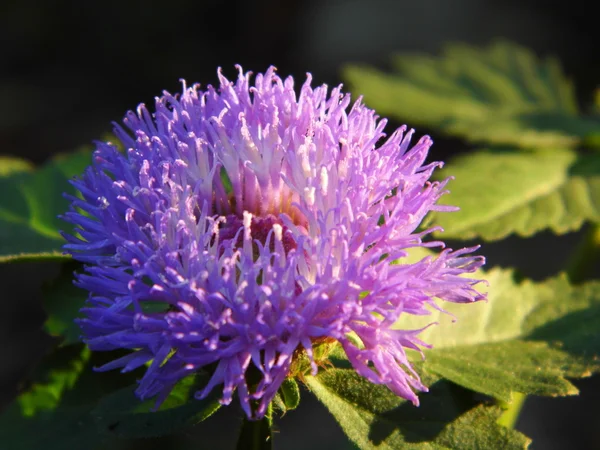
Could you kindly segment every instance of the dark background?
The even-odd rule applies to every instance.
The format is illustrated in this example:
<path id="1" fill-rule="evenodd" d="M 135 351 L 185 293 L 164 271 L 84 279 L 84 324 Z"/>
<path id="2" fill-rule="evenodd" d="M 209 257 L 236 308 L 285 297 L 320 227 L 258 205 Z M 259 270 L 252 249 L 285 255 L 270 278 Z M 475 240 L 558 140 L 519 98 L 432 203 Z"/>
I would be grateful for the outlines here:
<path id="1" fill-rule="evenodd" d="M 215 0 L 196 1 L 172 0 L 153 7 L 148 1 L 0 1 L 0 153 L 21 156 L 40 164 L 58 152 L 69 151 L 98 139 L 111 129 L 110 123 L 141 102 L 150 103 L 163 89 L 178 92 L 180 77 L 191 82 L 216 83 L 216 67 L 222 66 L 227 76 L 235 77 L 235 63 L 259 73 L 274 64 L 282 75 L 293 74 L 300 83 L 307 71 L 313 73 L 315 83 L 340 84 L 340 70 L 347 62 L 366 62 L 385 68 L 391 52 L 420 50 L 435 53 L 449 40 L 484 45 L 499 36 L 532 48 L 539 55 L 555 54 L 560 58 L 567 73 L 576 82 L 578 99 L 586 107 L 600 78 L 600 61 L 597 57 L 600 37 L 597 18 L 582 1 L 557 2 L 498 0 L 429 0 L 397 1 L 387 0 L 290 1 L 256 0 L 222 2 Z M 6 403 L 16 392 L 16 381 L 43 353 L 50 341 L 39 329 L 44 317 L 39 298 L 40 283 L 58 273 L 52 264 L 0 266 L 1 297 L 3 312 L 0 316 L 0 404 Z M 600 448 L 600 384 L 597 378 L 576 382 L 584 397 L 561 399 L 528 398 L 517 428 L 534 438 L 534 449 Z M 512 239 L 484 246 L 490 265 L 519 266 L 527 276 L 541 279 L 557 272 L 580 235 L 555 236 L 545 233 L 531 240 Z M 317 438 L 313 448 L 334 448 L 341 432 L 335 423 L 305 395 L 299 410 L 289 413 L 281 424 L 278 448 L 304 448 L 311 434 Z M 418 132 L 432 134 L 436 142 L 432 153 L 437 160 L 468 148 L 460 140 L 444 138 L 422 127 Z M 228 428 L 225 415 L 213 424 Z M 146 448 L 159 448 L 160 443 L 146 443 Z"/>

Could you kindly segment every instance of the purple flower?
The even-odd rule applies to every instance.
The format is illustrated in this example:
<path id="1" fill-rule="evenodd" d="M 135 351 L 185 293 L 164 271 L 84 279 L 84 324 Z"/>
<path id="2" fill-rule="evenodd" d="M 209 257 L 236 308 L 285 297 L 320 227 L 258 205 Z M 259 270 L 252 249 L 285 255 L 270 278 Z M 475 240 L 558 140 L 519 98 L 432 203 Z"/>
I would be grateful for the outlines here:
<path id="1" fill-rule="evenodd" d="M 229 404 L 236 390 L 248 418 L 261 418 L 281 385 L 300 357 L 309 359 L 313 375 L 318 370 L 312 347 L 324 342 L 339 342 L 356 371 L 372 382 L 388 386 L 396 394 L 418 404 L 415 390 L 426 391 L 407 359 L 405 350 L 428 346 L 417 338 L 419 331 L 391 329 L 402 314 L 428 314 L 438 299 L 456 302 L 474 302 L 484 297 L 472 287 L 479 281 L 460 276 L 483 265 L 484 257 L 468 255 L 477 248 L 443 251 L 435 258 L 428 257 L 414 264 L 402 263 L 411 247 L 443 247 L 443 243 L 421 241 L 435 229 L 417 230 L 424 216 L 431 211 L 452 211 L 456 208 L 438 205 L 447 181 L 429 183 L 432 172 L 443 163 L 424 164 L 432 140 L 426 135 L 410 148 L 412 132 L 402 127 L 383 141 L 385 122 L 358 100 L 349 108 L 352 99 L 338 87 L 328 93 L 325 85 L 312 89 L 310 74 L 297 96 L 292 78 L 280 79 L 272 68 L 254 80 L 239 67 L 238 80 L 233 84 L 219 72 L 220 88 L 183 87 L 181 97 L 166 93 L 156 100 L 154 115 L 142 105 L 124 118 L 125 129 L 115 124 L 115 132 L 127 151 L 122 155 L 112 143 L 98 142 L 92 166 L 73 184 L 81 193 L 64 218 L 77 226 L 75 236 L 67 235 L 65 249 L 86 266 L 75 282 L 90 293 L 80 324 L 86 342 L 92 350 L 130 349 L 131 353 L 100 368 L 130 370 L 148 364 L 136 393 L 143 399 L 156 397 L 159 404 L 181 378 L 205 368 L 211 379 L 195 396 L 202 399 L 219 385 L 223 404 Z"/>

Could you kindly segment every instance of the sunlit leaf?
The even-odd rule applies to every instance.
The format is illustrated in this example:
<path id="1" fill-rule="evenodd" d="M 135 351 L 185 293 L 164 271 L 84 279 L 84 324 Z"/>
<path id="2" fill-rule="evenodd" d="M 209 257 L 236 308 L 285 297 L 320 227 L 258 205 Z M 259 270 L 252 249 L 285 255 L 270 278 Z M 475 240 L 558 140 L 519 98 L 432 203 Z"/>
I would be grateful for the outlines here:
<path id="1" fill-rule="evenodd" d="M 600 122 L 596 117 L 579 117 L 574 89 L 555 59 L 539 59 L 531 51 L 511 43 L 500 41 L 483 49 L 462 44 L 449 44 L 440 57 L 416 54 L 401 54 L 394 58 L 395 74 L 384 73 L 369 67 L 351 66 L 345 70 L 345 76 L 354 92 L 365 97 L 366 103 L 380 114 L 395 117 L 412 125 L 422 125 L 442 129 L 447 133 L 464 137 L 472 141 L 533 147 L 574 146 L 584 138 L 600 129 Z"/>
<path id="2" fill-rule="evenodd" d="M 460 394 L 454 386 L 430 376 L 425 380 L 431 387 L 430 392 L 421 397 L 421 405 L 417 408 L 410 403 L 400 398 L 383 386 L 371 384 L 352 370 L 340 369 L 331 369 L 322 372 L 315 377 L 307 377 L 306 383 L 313 393 L 327 408 L 337 421 L 350 440 L 359 448 L 364 450 L 421 449 L 490 448 L 517 449 L 526 448 L 529 440 L 521 434 L 498 425 L 496 421 L 501 412 L 499 408 L 481 405 L 477 406 L 472 402 L 458 402 L 456 396 Z"/>
<path id="3" fill-rule="evenodd" d="M 449 183 L 450 194 L 443 197 L 443 202 L 461 207 L 458 212 L 436 214 L 431 221 L 444 228 L 443 237 L 459 239 L 482 238 L 488 240 L 501 239 L 512 233 L 527 237 L 547 228 L 559 234 L 579 229 L 585 221 L 600 222 L 600 154 L 578 155 L 569 149 L 554 150 L 520 152 L 512 151 L 480 151 L 463 155 L 450 161 L 437 177 L 455 176 L 454 180 Z"/>
<path id="4" fill-rule="evenodd" d="M 510 402 L 512 392 L 552 396 L 577 394 L 577 388 L 566 379 L 586 377 L 600 370 L 600 339 L 597 332 L 600 327 L 600 283 L 592 282 L 579 286 L 571 286 L 564 275 L 538 284 L 530 281 L 516 282 L 512 271 L 494 270 L 485 275 L 490 284 L 488 301 L 474 304 L 444 304 L 444 308 L 459 320 L 452 322 L 453 317 L 436 311 L 427 317 L 406 316 L 396 325 L 401 328 L 415 329 L 431 322 L 440 323 L 423 331 L 419 337 L 435 347 L 425 351 L 425 359 L 421 368 L 470 389 Z"/>
<path id="5" fill-rule="evenodd" d="M 566 352 L 552 347 L 545 343 L 516 340 L 498 343 L 457 347 L 427 352 L 425 365 L 426 369 L 469 389 L 486 394 L 507 402 L 511 402 L 513 392 L 520 392 L 529 394 L 549 396 L 562 396 L 578 394 L 578 389 L 564 377 L 579 378 L 590 375 L 590 368 L 579 358 L 571 356 Z"/>

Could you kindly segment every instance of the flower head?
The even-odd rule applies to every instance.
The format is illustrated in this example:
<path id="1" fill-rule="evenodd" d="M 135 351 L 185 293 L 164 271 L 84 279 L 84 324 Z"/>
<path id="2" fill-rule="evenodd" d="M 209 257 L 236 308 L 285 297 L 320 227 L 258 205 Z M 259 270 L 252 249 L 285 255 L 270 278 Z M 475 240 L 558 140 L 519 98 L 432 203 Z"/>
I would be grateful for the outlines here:
<path id="1" fill-rule="evenodd" d="M 310 74 L 297 95 L 292 77 L 281 80 L 272 68 L 254 79 L 240 69 L 235 84 L 219 73 L 219 88 L 184 87 L 180 97 L 165 93 L 157 99 L 153 115 L 143 105 L 124 117 L 125 129 L 115 123 L 115 133 L 127 151 L 122 155 L 112 143 L 98 142 L 92 165 L 73 184 L 81 193 L 64 218 L 76 225 L 77 235 L 66 235 L 66 251 L 85 264 L 85 272 L 77 276 L 77 284 L 90 292 L 80 323 L 85 342 L 94 350 L 130 349 L 131 353 L 100 368 L 130 370 L 148 364 L 137 390 L 138 397 L 164 399 L 179 380 L 204 368 L 211 378 L 195 395 L 202 399 L 217 387 L 222 390 L 221 402 L 228 405 L 235 391 L 248 417 L 261 418 L 300 354 L 309 360 L 313 375 L 318 370 L 312 346 L 325 342 L 339 342 L 356 371 L 374 383 L 386 385 L 398 395 L 419 404 L 414 390 L 426 390 L 408 361 L 405 350 L 427 345 L 417 338 L 419 330 L 400 330 L 392 328 L 402 314 L 428 314 L 438 299 L 454 302 L 472 302 L 484 297 L 472 287 L 478 281 L 461 276 L 482 266 L 484 258 L 470 255 L 474 248 L 443 252 L 412 264 L 390 264 L 405 257 L 410 248 L 443 246 L 442 242 L 422 242 L 433 229 L 416 230 L 429 211 L 451 211 L 456 208 L 437 205 L 447 182 L 428 182 L 439 162 L 423 165 L 432 142 L 427 135 L 410 147 L 412 132 L 402 127 L 383 140 L 385 123 L 372 111 L 337 88 L 312 87 Z"/>

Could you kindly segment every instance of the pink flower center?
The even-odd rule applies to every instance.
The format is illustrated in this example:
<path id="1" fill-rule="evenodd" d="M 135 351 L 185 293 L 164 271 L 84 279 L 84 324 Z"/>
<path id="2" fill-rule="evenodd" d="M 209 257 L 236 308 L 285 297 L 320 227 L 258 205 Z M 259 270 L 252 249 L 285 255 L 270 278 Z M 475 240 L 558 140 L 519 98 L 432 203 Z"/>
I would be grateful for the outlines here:
<path id="1" fill-rule="evenodd" d="M 253 216 L 251 222 L 251 235 L 253 241 L 257 241 L 265 245 L 270 232 L 269 247 L 270 251 L 274 251 L 275 247 L 274 242 L 275 236 L 271 232 L 275 224 L 282 226 L 282 243 L 286 254 L 297 248 L 297 244 L 291 234 L 287 232 L 288 228 L 283 223 L 281 219 L 271 214 L 267 214 L 266 216 L 262 217 Z M 243 221 L 235 215 L 228 215 L 219 227 L 219 239 L 223 244 L 236 238 L 234 249 L 243 246 L 243 232 L 239 231 L 243 228 Z M 254 243 L 254 254 L 258 257 L 258 249 Z"/>

